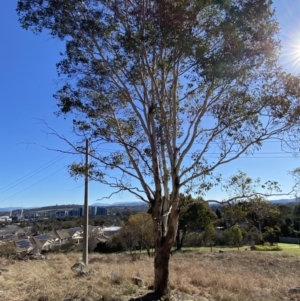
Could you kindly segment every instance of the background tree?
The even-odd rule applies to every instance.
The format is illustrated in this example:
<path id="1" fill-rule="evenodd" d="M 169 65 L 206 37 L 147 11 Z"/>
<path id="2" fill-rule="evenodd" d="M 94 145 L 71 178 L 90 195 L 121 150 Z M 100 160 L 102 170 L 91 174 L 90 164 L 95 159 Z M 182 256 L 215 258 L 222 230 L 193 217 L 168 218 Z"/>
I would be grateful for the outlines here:
<path id="1" fill-rule="evenodd" d="M 227 240 L 228 245 L 237 246 L 239 250 L 240 245 L 243 240 L 243 235 L 242 230 L 237 226 L 235 225 L 231 227 L 230 228 L 225 230 L 225 233 Z"/>
<path id="2" fill-rule="evenodd" d="M 300 204 L 296 204 L 293 210 L 292 216 L 293 218 L 294 229 L 297 231 L 299 231 L 300 229 Z"/>
<path id="3" fill-rule="evenodd" d="M 184 237 L 185 239 L 186 234 L 193 231 L 202 230 L 209 224 L 216 220 L 217 218 L 216 214 L 212 211 L 208 204 L 203 199 L 193 200 L 189 195 L 185 201 L 182 194 L 180 197 L 181 204 L 185 202 L 185 205 L 180 205 L 181 212 L 179 220 L 177 235 L 177 250 L 180 250 L 184 242 Z"/>
<path id="4" fill-rule="evenodd" d="M 268 181 L 264 183 L 261 182 L 260 178 L 252 179 L 243 172 L 239 171 L 236 175 L 230 176 L 223 186 L 223 188 L 228 194 L 228 198 L 224 202 L 222 209 L 226 227 L 230 228 L 234 225 L 237 225 L 248 230 L 253 226 L 257 227 L 261 236 L 263 225 L 272 227 L 280 223 L 280 213 L 276 206 L 269 203 L 264 197 L 275 195 L 282 195 L 279 185 L 276 181 Z"/>
<path id="5" fill-rule="evenodd" d="M 17 9 L 22 27 L 38 33 L 45 29 L 51 35 L 65 41 L 67 47 L 63 58 L 57 65 L 59 74 L 66 80 L 54 97 L 58 100 L 59 114 L 72 115 L 74 132 L 83 139 L 89 138 L 91 147 L 89 172 L 91 178 L 109 186 L 117 192 L 128 191 L 150 205 L 155 235 L 154 288 L 159 295 L 168 293 L 169 266 L 170 252 L 175 240 L 179 216 L 178 201 L 180 191 L 196 193 L 201 196 L 220 179 L 216 169 L 238 158 L 243 154 L 250 154 L 259 149 L 265 140 L 275 137 L 283 138 L 287 131 L 298 130 L 299 102 L 299 79 L 283 72 L 277 64 L 279 45 L 277 38 L 278 28 L 270 0 L 231 0 L 227 1 L 211 0 L 165 0 L 161 1 L 93 0 L 19 0 Z M 74 149 L 70 153 L 84 153 L 81 142 L 73 143 L 63 136 L 55 133 Z M 73 176 L 86 173 L 85 164 L 77 163 L 71 166 Z M 101 146 L 109 142 L 110 154 L 102 154 Z M 206 155 L 213 151 L 217 158 L 211 159 Z"/>
<path id="6" fill-rule="evenodd" d="M 248 204 L 247 203 L 248 209 L 247 218 L 249 222 L 250 223 L 258 228 L 258 229 L 261 234 L 264 226 L 271 226 L 276 224 L 278 220 L 279 214 L 279 213 L 278 209 L 267 201 L 261 198 L 254 198 L 250 200 Z"/>
<path id="7" fill-rule="evenodd" d="M 280 228 L 276 226 L 274 227 L 267 227 L 265 228 L 265 232 L 263 233 L 263 237 L 264 241 L 269 242 L 273 247 L 273 245 L 280 233 Z"/>
<path id="8" fill-rule="evenodd" d="M 151 215 L 147 213 L 140 213 L 132 215 L 128 219 L 128 220 L 121 229 L 119 237 L 124 241 L 127 247 L 131 252 L 135 250 L 137 246 L 140 252 L 144 247 L 147 251 L 148 256 L 151 256 L 151 248 L 153 251 L 154 245 L 154 233 L 153 231 Z"/>
<path id="9" fill-rule="evenodd" d="M 247 221 L 247 215 L 249 212 L 247 207 L 247 203 L 248 202 L 244 201 L 242 202 L 238 202 L 231 204 L 227 204 L 223 205 L 223 209 L 222 210 L 225 221 L 225 225 L 229 228 L 237 224 L 246 223 Z"/>
<path id="10" fill-rule="evenodd" d="M 214 225 L 212 223 L 208 223 L 210 224 L 207 224 L 203 233 L 203 239 L 205 243 L 206 244 L 210 246 L 211 251 L 212 253 L 212 247 L 214 244 L 217 238 L 217 232 Z"/>

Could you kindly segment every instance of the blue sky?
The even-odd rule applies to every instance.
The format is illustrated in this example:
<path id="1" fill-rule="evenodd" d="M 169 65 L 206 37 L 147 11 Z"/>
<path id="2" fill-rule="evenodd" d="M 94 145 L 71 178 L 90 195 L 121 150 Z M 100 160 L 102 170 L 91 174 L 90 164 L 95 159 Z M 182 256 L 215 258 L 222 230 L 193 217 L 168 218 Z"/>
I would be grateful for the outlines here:
<path id="1" fill-rule="evenodd" d="M 70 178 L 67 167 L 76 158 L 48 150 L 42 146 L 66 150 L 68 147 L 60 140 L 46 133 L 47 129 L 41 122 L 41 118 L 59 132 L 68 136 L 72 135 L 70 122 L 54 115 L 56 108 L 56 103 L 52 96 L 60 85 L 55 65 L 60 59 L 59 52 L 63 50 L 63 44 L 44 34 L 37 36 L 21 28 L 15 10 L 18 0 L 0 0 L 0 36 L 1 40 L 0 55 L 0 84 L 1 90 L 0 101 L 1 105 L 0 116 L 1 123 L 0 132 L 1 139 L 0 156 L 0 207 L 19 206 L 27 207 L 60 204 L 83 204 L 83 179 L 77 180 Z M 282 151 L 279 143 L 273 141 L 265 142 L 263 149 L 251 157 L 245 157 L 225 166 L 218 170 L 225 178 L 235 173 L 240 169 L 253 178 L 259 177 L 263 180 L 275 180 L 280 183 L 283 191 L 289 191 L 294 183 L 286 172 L 300 165 L 300 161 L 291 155 Z M 296 73 L 300 73 L 300 63 L 297 65 L 297 56 L 291 54 L 298 46 L 300 50 L 300 0 L 275 0 L 274 5 L 277 11 L 277 18 L 280 25 L 283 50 L 282 63 L 287 70 Z M 99 198 L 109 195 L 110 191 L 104 186 L 97 183 L 90 183 L 89 203 L 93 203 Z M 213 199 L 220 199 L 225 197 L 224 193 L 219 187 L 207 193 L 206 198 Z M 129 201 L 136 200 L 132 195 L 121 194 L 110 200 L 114 202 Z"/>

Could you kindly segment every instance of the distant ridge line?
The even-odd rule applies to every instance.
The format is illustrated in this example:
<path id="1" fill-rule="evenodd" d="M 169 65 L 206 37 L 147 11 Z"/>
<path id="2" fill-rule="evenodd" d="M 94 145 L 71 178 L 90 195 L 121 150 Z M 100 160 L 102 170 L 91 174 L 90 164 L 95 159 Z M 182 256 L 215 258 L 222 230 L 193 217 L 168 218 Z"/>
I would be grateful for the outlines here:
<path id="1" fill-rule="evenodd" d="M 81 207 L 84 205 L 76 204 L 64 204 L 62 205 L 58 205 L 35 207 L 8 207 L 0 208 L 0 212 L 9 212 L 12 210 L 35 210 L 46 210 L 51 208 L 51 210 L 55 210 L 56 207 L 57 209 L 58 210 L 63 209 L 69 207 Z M 147 206 L 147 203 L 141 201 L 139 202 L 123 202 L 105 203 L 101 203 L 99 202 L 91 204 L 88 206 L 103 207 L 126 207 L 143 206 Z M 282 204 L 282 205 L 293 204 L 299 202 L 300 202 L 300 199 L 296 198 L 291 198 L 293 199 L 286 199 L 270 200 L 269 202 L 273 204 L 279 205 Z M 211 201 L 210 206 L 220 205 L 220 204 L 212 202 L 215 200 L 209 200 Z"/>

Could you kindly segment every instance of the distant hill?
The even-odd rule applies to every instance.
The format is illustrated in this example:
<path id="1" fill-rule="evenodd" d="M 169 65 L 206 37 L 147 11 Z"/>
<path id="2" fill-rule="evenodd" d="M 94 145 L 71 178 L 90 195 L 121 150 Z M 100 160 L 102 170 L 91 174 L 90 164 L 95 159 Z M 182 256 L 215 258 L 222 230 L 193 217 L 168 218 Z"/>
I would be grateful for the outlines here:
<path id="1" fill-rule="evenodd" d="M 79 204 L 73 205 L 67 204 L 65 205 L 58 205 L 39 207 L 25 207 L 27 208 L 21 207 L 10 207 L 0 208 L 0 212 L 10 212 L 11 210 L 15 211 L 16 210 L 40 210 L 57 210 L 71 208 L 83 207 L 83 205 L 77 205 Z M 99 203 L 89 204 L 89 206 L 109 207 L 127 207 L 142 206 L 147 204 L 143 202 L 116 202 L 114 203 Z"/>
<path id="2" fill-rule="evenodd" d="M 300 201 L 296 198 L 292 199 L 283 199 L 275 200 L 271 200 L 270 203 L 278 205 L 282 204 L 286 205 L 287 204 L 294 204 L 299 202 Z"/>
<path id="3" fill-rule="evenodd" d="M 294 198 L 290 199 L 286 199 L 270 200 L 269 202 L 274 205 L 288 205 L 292 206 L 299 202 L 300 202 L 300 200 L 296 199 L 297 198 Z M 215 200 L 209 200 L 209 206 L 215 210 L 215 209 L 221 207 L 219 206 L 223 206 L 220 204 L 213 201 Z"/>
<path id="4" fill-rule="evenodd" d="M 81 207 L 84 205 L 77 205 L 79 204 L 73 205 L 68 204 L 64 205 L 53 206 L 41 207 L 26 207 L 28 208 L 20 207 L 10 207 L 0 208 L 0 212 L 9 212 L 12 210 L 36 210 L 58 209 L 65 208 L 77 207 Z M 125 202 L 105 203 L 99 202 L 91 204 L 89 205 L 91 206 L 108 207 L 127 207 L 142 206 L 146 206 L 148 205 L 144 202 L 140 201 L 134 202 L 129 202 L 123 201 Z M 292 205 L 299 202 L 299 200 L 295 198 L 293 199 L 284 199 L 272 200 L 269 202 L 275 205 L 282 205 L 280 204 L 287 205 Z M 215 202 L 215 200 L 209 200 L 209 203 L 210 207 L 214 207 L 217 208 L 221 205 Z"/>
<path id="5" fill-rule="evenodd" d="M 7 207 L 5 208 L 0 208 L 0 212 L 10 212 L 12 210 L 21 210 L 25 208 L 19 207 Z"/>
<path id="6" fill-rule="evenodd" d="M 148 205 L 144 202 L 116 202 L 114 203 L 109 204 L 105 203 L 95 203 L 90 206 L 94 206 L 109 207 L 118 206 L 116 207 L 121 207 L 125 206 L 126 207 L 139 206 Z"/>

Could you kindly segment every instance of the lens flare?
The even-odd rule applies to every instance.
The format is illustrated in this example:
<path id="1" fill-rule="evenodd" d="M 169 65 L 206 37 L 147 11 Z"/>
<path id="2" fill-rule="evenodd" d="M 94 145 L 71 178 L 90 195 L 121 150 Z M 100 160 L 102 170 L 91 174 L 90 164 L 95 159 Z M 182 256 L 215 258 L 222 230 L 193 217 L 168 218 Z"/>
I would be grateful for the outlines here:
<path id="1" fill-rule="evenodd" d="M 300 73 L 300 29 L 299 32 L 295 33 L 292 32 L 285 34 L 284 44 L 282 41 L 282 47 L 281 60 L 284 66 L 287 66 L 290 71 L 294 73 Z"/>
<path id="2" fill-rule="evenodd" d="M 280 60 L 281 64 L 286 71 L 295 74 L 300 74 L 300 14 L 300 0 L 289 0 L 291 1 L 283 0 L 274 0 L 273 2 L 276 13 L 276 18 L 279 22 L 279 26 L 280 30 L 279 38 L 281 42 L 282 47 L 280 55 Z"/>

